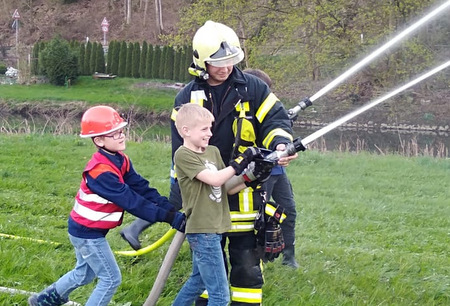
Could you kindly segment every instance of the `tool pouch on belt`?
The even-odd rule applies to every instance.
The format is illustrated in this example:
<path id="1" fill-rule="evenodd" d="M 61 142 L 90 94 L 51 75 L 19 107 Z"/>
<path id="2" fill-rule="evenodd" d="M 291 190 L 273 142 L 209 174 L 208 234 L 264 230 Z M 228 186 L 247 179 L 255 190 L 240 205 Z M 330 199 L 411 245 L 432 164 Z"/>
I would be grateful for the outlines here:
<path id="1" fill-rule="evenodd" d="M 279 256 L 285 246 L 282 230 L 280 225 L 286 217 L 284 213 L 284 209 L 280 206 L 272 202 L 268 201 L 265 205 L 261 205 L 255 221 L 254 227 L 256 232 L 257 246 L 260 257 L 264 262 L 272 261 Z"/>

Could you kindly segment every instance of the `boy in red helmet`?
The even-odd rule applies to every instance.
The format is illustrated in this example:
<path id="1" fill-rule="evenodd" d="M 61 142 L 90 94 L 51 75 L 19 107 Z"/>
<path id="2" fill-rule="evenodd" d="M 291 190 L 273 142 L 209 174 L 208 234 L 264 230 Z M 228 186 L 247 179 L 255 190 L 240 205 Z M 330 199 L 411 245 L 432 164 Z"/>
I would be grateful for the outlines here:
<path id="1" fill-rule="evenodd" d="M 75 202 L 68 221 L 68 231 L 70 240 L 75 249 L 77 262 L 75 268 L 41 292 L 30 297 L 28 301 L 29 305 L 61 305 L 67 302 L 70 293 L 77 288 L 87 284 L 98 278 L 97 284 L 85 305 L 108 305 L 121 282 L 121 273 L 112 251 L 105 237 L 109 230 L 120 225 L 125 211 L 150 222 L 166 222 L 176 229 L 184 232 L 185 222 L 185 215 L 175 210 L 166 197 L 160 195 L 157 190 L 149 186 L 149 182 L 137 173 L 134 169 L 130 159 L 122 151 L 126 149 L 124 128 L 127 124 L 113 108 L 106 106 L 95 106 L 86 111 L 81 120 L 81 137 L 86 138 L 90 137 L 98 150 L 87 164 L 83 172 L 80 187 L 75 198 Z"/>

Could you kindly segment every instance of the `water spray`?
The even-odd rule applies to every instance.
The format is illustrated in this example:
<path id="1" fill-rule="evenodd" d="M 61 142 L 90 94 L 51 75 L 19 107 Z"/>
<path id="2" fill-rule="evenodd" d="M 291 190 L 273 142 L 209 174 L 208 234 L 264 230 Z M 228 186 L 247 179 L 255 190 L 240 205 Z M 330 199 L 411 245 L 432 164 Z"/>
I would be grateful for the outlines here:
<path id="1" fill-rule="evenodd" d="M 450 65 L 450 60 L 444 64 L 439 66 L 418 78 L 404 85 L 381 98 L 376 100 L 361 108 L 341 118 L 321 129 L 303 139 L 297 138 L 291 143 L 287 145 L 286 150 L 282 151 L 275 151 L 266 156 L 265 159 L 276 162 L 279 158 L 293 155 L 297 152 L 306 150 L 306 146 L 310 143 L 349 120 L 375 106 L 432 75 L 446 68 Z M 353 67 L 322 89 L 310 98 L 306 98 L 299 102 L 298 105 L 288 111 L 289 119 L 294 120 L 298 112 L 312 105 L 312 102 L 316 100 L 350 76 L 398 41 L 439 13 L 450 5 L 450 0 L 448 1 L 408 28 Z M 177 231 L 163 262 L 160 270 L 149 295 L 143 306 L 155 306 L 163 289 L 173 264 L 184 240 L 185 234 Z"/>
<path id="2" fill-rule="evenodd" d="M 449 7 L 450 7 L 450 0 L 447 1 L 407 28 L 392 39 L 355 65 L 309 98 L 306 98 L 301 101 L 294 107 L 288 110 L 288 114 L 290 119 L 292 120 L 296 118 L 298 112 L 312 105 L 312 101 L 313 102 L 322 96 L 366 65 L 393 45 L 400 41 L 404 38 L 409 34 L 418 28 Z"/>
<path id="3" fill-rule="evenodd" d="M 325 127 L 306 137 L 302 140 L 301 138 L 296 138 L 292 143 L 288 144 L 286 150 L 282 151 L 275 151 L 266 156 L 265 159 L 272 161 L 277 161 L 279 158 L 293 155 L 297 152 L 306 150 L 306 146 L 310 143 L 349 120 L 390 98 L 438 72 L 450 66 L 450 61 L 447 62 L 435 68 L 412 81 L 402 86 L 388 94 L 339 119 Z M 175 261 L 182 244 L 185 238 L 185 234 L 180 232 L 176 232 L 175 236 L 167 252 L 151 290 L 143 306 L 155 306 L 167 280 L 172 267 Z"/>
<path id="4" fill-rule="evenodd" d="M 392 91 L 384 96 L 375 100 L 335 121 L 304 138 L 296 138 L 292 143 L 288 144 L 286 150 L 282 151 L 275 151 L 268 155 L 265 159 L 274 160 L 278 160 L 279 158 L 292 155 L 299 151 L 304 151 L 309 144 L 327 133 L 343 124 L 353 118 L 392 97 L 427 78 L 444 69 L 450 66 L 450 60 L 449 60 L 417 78 Z"/>

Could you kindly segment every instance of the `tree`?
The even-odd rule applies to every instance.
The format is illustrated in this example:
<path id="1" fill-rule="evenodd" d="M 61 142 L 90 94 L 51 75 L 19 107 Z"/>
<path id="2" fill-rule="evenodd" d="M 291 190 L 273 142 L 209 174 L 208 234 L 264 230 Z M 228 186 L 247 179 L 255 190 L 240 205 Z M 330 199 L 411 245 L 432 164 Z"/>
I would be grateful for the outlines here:
<path id="1" fill-rule="evenodd" d="M 321 1 L 314 0 L 294 1 L 264 0 L 251 1 L 237 0 L 197 0 L 182 11 L 177 35 L 167 35 L 162 38 L 176 44 L 184 44 L 191 41 L 194 33 L 208 19 L 224 23 L 234 29 L 239 37 L 246 57 L 243 65 L 263 69 L 269 73 L 274 81 L 281 80 L 286 86 L 309 80 L 321 81 L 338 75 L 349 62 L 353 62 L 362 54 L 366 54 L 387 37 L 418 15 L 426 8 L 432 5 L 434 1 L 404 0 L 387 1 L 349 0 Z M 424 41 L 409 42 L 396 54 L 379 59 L 376 67 L 369 67 L 370 75 L 374 72 L 371 68 L 388 68 L 382 79 L 395 76 L 397 71 L 406 76 L 429 64 L 429 51 Z"/>
<path id="2" fill-rule="evenodd" d="M 105 71 L 105 59 L 104 52 L 102 44 L 98 43 L 97 46 L 96 51 L 95 68 L 95 72 L 102 73 L 106 72 Z"/>
<path id="3" fill-rule="evenodd" d="M 143 0 L 145 1 L 144 5 L 143 20 L 143 27 L 147 26 L 146 25 L 146 19 L 148 8 L 148 1 L 150 0 Z"/>
<path id="4" fill-rule="evenodd" d="M 154 48 L 154 55 L 152 61 L 152 78 L 156 79 L 161 77 L 160 74 L 159 68 L 160 66 L 160 62 L 162 61 L 161 50 L 161 46 L 156 45 Z"/>
<path id="5" fill-rule="evenodd" d="M 86 48 L 84 43 L 81 43 L 79 47 L 79 65 L 78 70 L 80 75 L 84 75 L 83 64 L 84 66 L 85 54 L 85 48 Z"/>
<path id="6" fill-rule="evenodd" d="M 31 74 L 34 75 L 38 74 L 38 65 L 39 47 L 39 43 L 35 43 L 33 47 L 32 53 L 31 64 Z"/>
<path id="7" fill-rule="evenodd" d="M 154 54 L 154 48 L 152 44 L 149 44 L 147 50 L 146 62 L 145 77 L 149 79 L 152 78 L 152 65 Z"/>
<path id="8" fill-rule="evenodd" d="M 164 64 L 164 78 L 168 80 L 173 80 L 174 76 L 173 72 L 174 66 L 174 50 L 172 46 L 166 46 L 166 52 Z"/>
<path id="9" fill-rule="evenodd" d="M 161 59 L 159 63 L 159 70 L 158 72 L 159 78 L 164 79 L 165 75 L 165 67 L 166 69 L 165 63 L 167 62 L 168 58 L 168 52 L 169 54 L 168 46 L 163 46 L 162 48 Z"/>
<path id="10" fill-rule="evenodd" d="M 191 80 L 193 77 L 193 76 L 189 74 L 189 70 L 188 69 L 192 63 L 193 61 L 192 50 L 192 46 L 188 45 L 190 46 L 184 46 L 183 49 L 184 58 L 183 59 L 182 69 L 183 81 L 187 82 Z"/>
<path id="11" fill-rule="evenodd" d="M 115 45 L 113 41 L 109 43 L 108 48 L 106 64 L 105 66 L 106 66 L 105 72 L 107 73 L 111 73 L 112 64 L 113 60 L 113 56 L 114 50 L 113 50 Z"/>
<path id="12" fill-rule="evenodd" d="M 112 52 L 111 58 L 112 57 L 111 62 L 112 60 L 111 66 L 111 70 L 110 68 L 109 73 L 116 75 L 118 75 L 119 67 L 119 62 L 120 56 L 121 46 L 120 42 L 116 41 L 113 41 L 113 47 L 111 52 Z"/>
<path id="13" fill-rule="evenodd" d="M 39 55 L 45 75 L 49 78 L 50 83 L 56 85 L 64 85 L 67 79 L 75 80 L 78 75 L 78 57 L 76 53 L 72 51 L 67 41 L 63 40 L 59 38 L 55 38 L 49 42 L 45 49 L 41 51 Z"/>
<path id="14" fill-rule="evenodd" d="M 86 45 L 85 52 L 83 67 L 83 75 L 89 75 L 90 73 L 90 61 L 92 49 L 92 44 L 89 40 Z"/>
<path id="15" fill-rule="evenodd" d="M 140 65 L 140 55 L 141 51 L 139 42 L 135 42 L 133 48 L 132 61 L 131 59 L 132 64 L 131 75 L 133 78 L 139 78 L 140 76 L 140 71 L 139 73 Z"/>
<path id="16" fill-rule="evenodd" d="M 155 0 L 155 6 L 156 20 L 156 24 L 159 31 L 159 34 L 162 34 L 163 29 L 164 30 L 162 18 L 162 11 L 161 0 Z"/>
<path id="17" fill-rule="evenodd" d="M 127 48 L 127 44 L 124 40 L 120 45 L 119 59 L 118 64 L 118 70 L 117 75 L 121 77 L 125 77 L 126 75 Z"/>
<path id="18" fill-rule="evenodd" d="M 141 78 L 142 78 L 146 77 L 146 73 L 147 57 L 148 45 L 146 41 L 143 41 L 142 48 L 140 55 L 139 68 L 139 73 Z"/>
<path id="19" fill-rule="evenodd" d="M 132 9 L 131 0 L 125 0 L 126 19 L 126 24 L 130 24 L 131 18 L 131 13 Z"/>
<path id="20" fill-rule="evenodd" d="M 88 75 L 90 75 L 94 73 L 95 72 L 96 64 L 96 60 L 98 45 L 100 45 L 96 42 L 95 41 L 92 45 L 92 47 L 90 55 L 89 64 L 89 68 Z"/>
<path id="21" fill-rule="evenodd" d="M 181 67 L 182 48 L 178 47 L 174 52 L 173 72 L 173 77 L 172 79 L 176 81 L 180 81 L 182 80 L 181 75 L 181 71 L 180 67 Z"/>
<path id="22" fill-rule="evenodd" d="M 134 44 L 130 42 L 128 45 L 126 59 L 125 77 L 132 77 L 132 61 L 134 49 Z"/>
<path id="23" fill-rule="evenodd" d="M 43 68 L 42 60 L 41 56 L 38 56 L 38 74 L 40 75 L 44 75 L 44 66 Z M 39 44 L 39 54 L 45 49 L 48 43 L 48 42 L 41 41 Z"/>

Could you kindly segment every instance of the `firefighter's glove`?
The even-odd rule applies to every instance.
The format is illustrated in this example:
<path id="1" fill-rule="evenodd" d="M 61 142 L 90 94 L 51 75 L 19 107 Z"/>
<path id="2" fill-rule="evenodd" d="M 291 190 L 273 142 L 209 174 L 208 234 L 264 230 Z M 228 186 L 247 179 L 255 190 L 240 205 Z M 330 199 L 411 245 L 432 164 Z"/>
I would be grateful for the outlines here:
<path id="1" fill-rule="evenodd" d="M 284 209 L 280 206 L 272 202 L 267 202 L 266 204 L 261 206 L 255 221 L 256 238 L 261 259 L 265 262 L 272 261 L 279 256 L 285 246 L 282 230 L 280 225 L 286 217 L 284 213 Z"/>
<path id="2" fill-rule="evenodd" d="M 264 159 L 256 159 L 248 165 L 243 174 L 244 182 L 247 187 L 251 187 L 255 190 L 260 187 L 260 185 L 267 181 L 270 177 L 271 172 L 273 167 L 276 165 L 276 161 L 272 161 Z"/>
<path id="3" fill-rule="evenodd" d="M 245 151 L 236 158 L 230 162 L 230 166 L 234 169 L 237 175 L 241 174 L 244 170 L 249 164 L 252 161 L 257 157 L 262 159 L 262 155 L 260 149 L 256 147 L 248 147 Z"/>
<path id="4" fill-rule="evenodd" d="M 186 220 L 186 215 L 183 213 L 179 212 L 175 212 L 175 215 L 173 221 L 171 222 L 171 226 L 177 230 L 184 233 L 185 232 Z"/>

